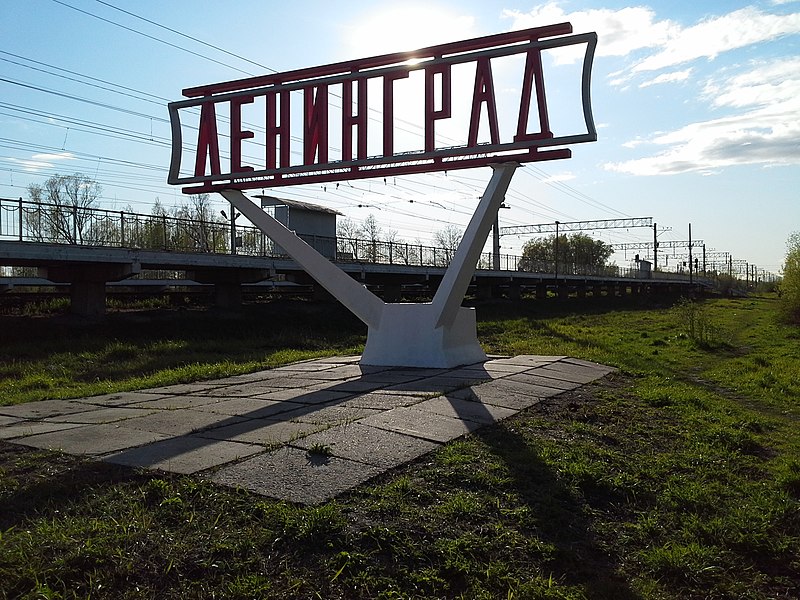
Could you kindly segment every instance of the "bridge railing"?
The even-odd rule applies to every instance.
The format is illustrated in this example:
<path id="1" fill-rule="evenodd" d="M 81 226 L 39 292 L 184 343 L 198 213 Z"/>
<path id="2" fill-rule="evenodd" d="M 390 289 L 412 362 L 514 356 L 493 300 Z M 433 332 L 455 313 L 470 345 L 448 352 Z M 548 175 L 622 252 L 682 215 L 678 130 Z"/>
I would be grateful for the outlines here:
<path id="1" fill-rule="evenodd" d="M 0 240 L 8 240 L 185 252 L 230 254 L 234 243 L 236 254 L 277 258 L 286 257 L 286 253 L 257 228 L 239 223 L 232 230 L 230 222 L 181 217 L 165 214 L 145 214 L 88 207 L 75 207 L 29 201 L 0 198 Z M 456 249 L 393 241 L 301 235 L 303 240 L 334 262 L 382 264 L 397 266 L 448 267 Z M 482 253 L 477 265 L 478 269 L 537 273 L 564 276 L 579 276 L 641 278 L 641 273 L 636 269 L 546 261 L 533 261 L 526 257 L 502 254 Z M 659 273 L 655 277 L 666 275 L 685 280 L 685 275 Z"/>

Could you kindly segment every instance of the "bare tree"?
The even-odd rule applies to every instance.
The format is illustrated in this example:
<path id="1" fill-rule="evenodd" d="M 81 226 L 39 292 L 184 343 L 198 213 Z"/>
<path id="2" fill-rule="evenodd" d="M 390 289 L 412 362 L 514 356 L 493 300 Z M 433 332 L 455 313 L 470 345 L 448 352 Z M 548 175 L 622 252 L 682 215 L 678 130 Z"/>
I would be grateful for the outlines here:
<path id="1" fill-rule="evenodd" d="M 337 251 L 339 260 L 358 260 L 359 256 L 359 251 L 357 238 L 359 237 L 359 227 L 354 220 L 347 217 L 337 220 Z"/>
<path id="2" fill-rule="evenodd" d="M 47 241 L 72 244 L 103 243 L 97 239 L 103 228 L 94 227 L 92 211 L 101 192 L 102 188 L 98 183 L 82 174 L 55 175 L 46 180 L 43 185 L 35 184 L 28 186 L 29 199 L 38 204 L 35 210 L 25 213 L 25 226 L 30 237 L 37 241 Z"/>
<path id="3" fill-rule="evenodd" d="M 367 244 L 365 252 L 367 260 L 371 262 L 378 262 L 381 255 L 381 241 L 382 229 L 374 215 L 370 214 L 363 222 L 360 229 L 360 234 L 365 240 Z"/>
<path id="4" fill-rule="evenodd" d="M 176 217 L 179 230 L 178 235 L 180 239 L 179 247 L 187 249 L 206 251 L 224 251 L 226 247 L 226 238 L 224 230 L 225 224 L 213 210 L 212 202 L 208 194 L 198 194 L 188 196 L 188 202 L 174 209 L 174 216 Z"/>
<path id="5" fill-rule="evenodd" d="M 437 263 L 449 264 L 451 261 L 458 247 L 463 236 L 463 231 L 453 224 L 449 224 L 444 228 L 434 233 L 434 244 L 437 248 L 443 250 L 441 258 L 437 256 Z"/>

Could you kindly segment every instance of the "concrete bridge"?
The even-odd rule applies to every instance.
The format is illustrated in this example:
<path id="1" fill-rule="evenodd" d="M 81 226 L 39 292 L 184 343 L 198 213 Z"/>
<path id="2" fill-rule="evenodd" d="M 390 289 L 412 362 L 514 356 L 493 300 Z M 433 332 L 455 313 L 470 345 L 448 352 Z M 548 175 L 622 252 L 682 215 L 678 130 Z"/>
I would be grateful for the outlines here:
<path id="1" fill-rule="evenodd" d="M 36 267 L 41 281 L 69 285 L 72 313 L 97 317 L 105 312 L 106 286 L 112 282 L 124 282 L 149 270 L 172 270 L 185 272 L 185 280 L 175 279 L 173 285 L 180 286 L 187 281 L 214 285 L 214 303 L 227 308 L 241 303 L 242 286 L 267 281 L 285 281 L 314 286 L 314 282 L 291 258 L 137 249 L 34 242 L 0 241 L 0 265 Z M 651 293 L 688 293 L 712 285 L 709 280 L 695 278 L 691 285 L 688 277 L 670 273 L 652 273 L 650 278 L 642 278 L 637 271 L 613 269 L 607 273 L 585 274 L 539 272 L 477 268 L 473 277 L 473 286 L 478 296 L 489 297 L 505 294 L 512 298 L 519 297 L 523 291 L 532 291 L 542 299 L 550 290 L 563 298 L 574 292 L 580 297 L 591 295 L 617 295 Z M 333 261 L 345 272 L 371 289 L 376 289 L 387 303 L 399 301 L 404 291 L 434 292 L 444 274 L 446 266 L 385 263 L 348 259 Z M 0 278 L 1 282 L 13 283 L 13 278 Z"/>

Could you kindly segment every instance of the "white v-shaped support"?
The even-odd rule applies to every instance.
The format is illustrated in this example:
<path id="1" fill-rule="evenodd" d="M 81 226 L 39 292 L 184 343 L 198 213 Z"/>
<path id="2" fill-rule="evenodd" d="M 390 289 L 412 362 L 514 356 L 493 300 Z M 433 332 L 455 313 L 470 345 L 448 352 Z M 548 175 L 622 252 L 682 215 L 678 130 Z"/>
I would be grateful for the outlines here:
<path id="1" fill-rule="evenodd" d="M 482 250 L 519 162 L 494 164 L 492 177 L 468 225 L 453 259 L 444 276 L 431 303 L 385 303 L 257 206 L 239 190 L 227 190 L 220 192 L 229 202 L 304 268 L 306 272 L 368 326 L 368 336 L 361 363 L 367 365 L 427 367 L 448 368 L 482 361 L 487 358 L 478 341 L 474 309 L 461 306 Z"/>

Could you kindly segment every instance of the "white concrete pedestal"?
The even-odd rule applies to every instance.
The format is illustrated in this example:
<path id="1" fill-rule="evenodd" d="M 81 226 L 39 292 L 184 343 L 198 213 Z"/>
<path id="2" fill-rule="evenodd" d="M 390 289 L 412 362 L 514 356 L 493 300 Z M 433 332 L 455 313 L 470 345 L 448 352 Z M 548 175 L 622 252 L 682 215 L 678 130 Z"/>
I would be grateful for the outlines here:
<path id="1" fill-rule="evenodd" d="M 484 361 L 486 356 L 477 339 L 475 309 L 460 306 L 450 327 L 435 326 L 439 316 L 432 304 L 397 303 L 385 304 L 379 324 L 369 327 L 366 346 L 362 355 L 361 365 L 447 368 Z"/>

